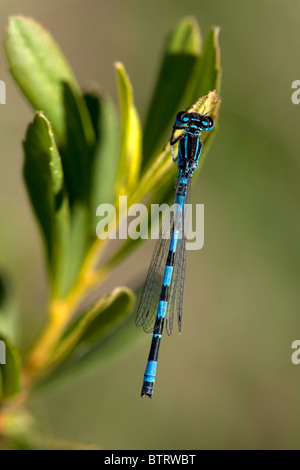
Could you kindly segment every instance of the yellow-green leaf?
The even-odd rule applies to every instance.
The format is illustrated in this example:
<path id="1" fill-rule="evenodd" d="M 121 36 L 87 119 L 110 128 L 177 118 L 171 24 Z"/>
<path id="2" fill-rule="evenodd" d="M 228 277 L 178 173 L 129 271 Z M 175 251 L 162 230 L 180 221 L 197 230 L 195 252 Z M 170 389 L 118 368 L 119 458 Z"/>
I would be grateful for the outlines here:
<path id="1" fill-rule="evenodd" d="M 110 359 L 111 351 L 107 346 L 117 333 L 122 331 L 124 325 L 127 321 L 133 308 L 135 296 L 128 288 L 116 288 L 112 293 L 103 297 L 93 304 L 90 308 L 71 324 L 54 350 L 51 358 L 49 364 L 56 367 L 37 383 L 34 388 L 33 393 L 38 392 L 44 389 L 67 381 L 72 377 L 82 373 L 101 362 L 102 363 Z"/>
<path id="2" fill-rule="evenodd" d="M 139 118 L 134 104 L 132 87 L 129 79 L 124 67 L 121 63 L 116 63 L 116 69 L 119 94 L 121 117 L 121 144 L 119 168 L 117 182 L 117 193 L 123 195 L 127 195 L 136 184 L 138 180 L 139 176 L 141 161 L 141 128 Z"/>
<path id="3" fill-rule="evenodd" d="M 124 302 L 133 301 L 133 295 L 130 290 L 123 288 L 117 288 L 111 293 L 101 298 L 97 301 L 69 327 L 56 348 L 50 361 L 60 361 L 64 358 L 76 348 L 85 347 L 98 341 L 116 326 L 124 317 L 128 313 L 128 309 L 118 308 L 119 304 Z"/>

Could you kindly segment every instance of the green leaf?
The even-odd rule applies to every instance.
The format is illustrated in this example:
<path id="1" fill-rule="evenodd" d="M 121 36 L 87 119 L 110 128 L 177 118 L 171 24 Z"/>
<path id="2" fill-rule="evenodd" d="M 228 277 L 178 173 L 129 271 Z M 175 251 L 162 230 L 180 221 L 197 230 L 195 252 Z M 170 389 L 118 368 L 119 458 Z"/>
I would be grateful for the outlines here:
<path id="1" fill-rule="evenodd" d="M 143 162 L 143 167 L 148 166 L 157 153 L 159 153 L 167 137 L 167 134 L 171 135 L 171 130 L 175 116 L 181 106 L 187 107 L 190 103 L 182 103 L 190 84 L 196 63 L 200 55 L 201 45 L 201 36 L 197 22 L 192 18 L 187 18 L 181 21 L 171 34 L 168 40 L 166 50 L 150 105 L 144 129 L 144 136 L 143 147 L 144 151 Z"/>
<path id="2" fill-rule="evenodd" d="M 118 117 L 114 105 L 110 99 L 97 96 L 94 92 L 85 96 L 85 97 L 93 122 L 97 141 L 93 156 L 91 176 L 91 225 L 92 235 L 95 236 L 95 228 L 98 221 L 96 215 L 96 210 L 99 204 L 106 203 L 112 204 L 115 200 L 116 194 L 116 178 L 118 169 L 119 149 L 119 126 Z"/>
<path id="3" fill-rule="evenodd" d="M 10 18 L 5 41 L 5 50 L 11 74 L 30 103 L 37 110 L 42 110 L 49 120 L 58 139 L 65 172 L 65 177 L 71 204 L 76 200 L 88 199 L 89 167 L 89 160 L 90 152 L 94 145 L 95 139 L 92 123 L 84 100 L 80 92 L 79 86 L 69 65 L 55 41 L 47 31 L 33 19 L 17 16 Z"/>
<path id="4" fill-rule="evenodd" d="M 125 71 L 124 66 L 120 63 L 116 63 L 117 79 L 119 94 L 121 117 L 121 141 L 120 158 L 117 185 L 117 194 L 126 195 L 136 186 L 139 176 L 141 161 L 141 128 L 137 112 L 133 100 L 133 94 L 130 81 Z"/>
<path id="5" fill-rule="evenodd" d="M 207 37 L 202 55 L 197 65 L 191 84 L 191 91 L 188 98 L 191 103 L 195 102 L 200 97 L 213 90 L 220 94 L 221 82 L 220 48 L 218 40 L 220 29 L 217 27 L 212 27 Z"/>
<path id="6" fill-rule="evenodd" d="M 130 316 L 134 302 L 134 295 L 129 289 L 123 288 L 116 288 L 112 293 L 100 299 L 90 308 L 76 320 L 72 324 L 63 336 L 53 353 L 50 364 L 58 364 L 56 368 L 45 377 L 38 382 L 34 389 L 35 392 L 58 383 L 65 382 L 70 378 L 84 372 L 100 362 L 104 362 L 110 359 L 111 349 L 108 347 L 103 348 L 103 343 L 109 343 L 116 333 L 123 328 L 126 321 Z"/>
<path id="7" fill-rule="evenodd" d="M 5 355 L 5 364 L 0 363 L 0 401 L 4 401 L 10 398 L 18 392 L 20 388 L 20 358 L 17 349 L 13 347 L 9 340 L 4 336 L 0 334 L 0 350 L 1 358 Z"/>
<path id="8" fill-rule="evenodd" d="M 49 32 L 33 19 L 20 16 L 10 17 L 5 40 L 5 50 L 11 73 L 24 94 L 35 109 L 42 109 L 51 122 L 55 132 L 61 142 L 66 142 L 68 133 L 65 110 L 64 85 L 66 85 L 73 91 L 76 96 L 80 95 L 79 86 L 71 68 L 59 47 Z M 80 114 L 83 118 L 84 128 L 88 143 L 94 144 L 94 135 L 89 116 L 83 99 L 79 99 Z"/>
<path id="9" fill-rule="evenodd" d="M 39 111 L 35 117 L 33 123 L 29 125 L 24 143 L 25 162 L 24 165 L 24 176 L 29 196 L 44 237 L 51 276 L 53 282 L 59 283 L 59 275 L 61 268 L 63 255 L 67 245 L 68 239 L 69 224 L 68 203 L 64 188 L 64 177 L 60 158 L 51 126 L 47 118 Z"/>

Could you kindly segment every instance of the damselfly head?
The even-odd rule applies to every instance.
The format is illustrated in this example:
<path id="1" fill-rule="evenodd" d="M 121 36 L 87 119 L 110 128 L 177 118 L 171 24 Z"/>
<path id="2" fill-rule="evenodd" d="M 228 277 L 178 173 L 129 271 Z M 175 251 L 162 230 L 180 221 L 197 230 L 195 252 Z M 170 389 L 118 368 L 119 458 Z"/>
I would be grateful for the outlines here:
<path id="1" fill-rule="evenodd" d="M 197 127 L 198 128 L 202 131 L 208 131 L 212 129 L 214 125 L 212 118 L 211 118 L 205 114 L 193 113 L 189 113 L 190 117 L 190 121 L 189 126 Z"/>
<path id="2" fill-rule="evenodd" d="M 175 123 L 177 125 L 190 127 L 189 126 L 200 128 L 202 132 L 203 131 L 208 131 L 212 129 L 214 125 L 213 119 L 206 115 L 192 112 L 190 113 L 187 111 L 181 111 L 183 112 L 179 112 L 176 116 Z"/>

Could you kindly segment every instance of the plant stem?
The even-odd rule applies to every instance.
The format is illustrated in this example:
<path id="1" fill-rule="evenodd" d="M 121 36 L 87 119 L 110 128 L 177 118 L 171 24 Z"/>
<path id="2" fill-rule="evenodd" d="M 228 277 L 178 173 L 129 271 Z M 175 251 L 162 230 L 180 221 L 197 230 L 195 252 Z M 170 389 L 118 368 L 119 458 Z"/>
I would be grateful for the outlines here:
<path id="1" fill-rule="evenodd" d="M 50 319 L 43 332 L 30 354 L 25 368 L 23 374 L 24 386 L 27 390 L 38 377 L 50 369 L 52 365 L 51 360 L 51 354 L 55 346 L 61 337 L 66 327 L 76 311 L 82 300 L 89 290 L 100 282 L 105 277 L 107 270 L 104 268 L 97 272 L 97 274 L 92 271 L 87 269 L 87 263 L 85 263 L 82 270 L 78 281 L 73 289 L 64 300 L 53 300 L 50 305 Z"/>

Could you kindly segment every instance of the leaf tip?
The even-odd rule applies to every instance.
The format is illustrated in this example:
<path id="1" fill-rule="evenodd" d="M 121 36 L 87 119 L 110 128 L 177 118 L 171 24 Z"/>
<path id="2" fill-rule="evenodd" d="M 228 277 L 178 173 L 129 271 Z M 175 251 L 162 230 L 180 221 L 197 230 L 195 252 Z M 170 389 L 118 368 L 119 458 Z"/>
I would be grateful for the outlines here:
<path id="1" fill-rule="evenodd" d="M 125 68 L 123 63 L 119 61 L 115 61 L 117 62 L 114 62 L 114 66 L 116 70 L 120 70 L 125 71 Z"/>
<path id="2" fill-rule="evenodd" d="M 36 21 L 33 17 L 29 16 L 21 15 L 12 15 L 8 17 L 8 21 L 6 27 L 6 31 L 8 32 L 10 31 L 19 24 L 22 23 L 32 24 L 36 25 L 40 25 L 38 21 Z"/>

